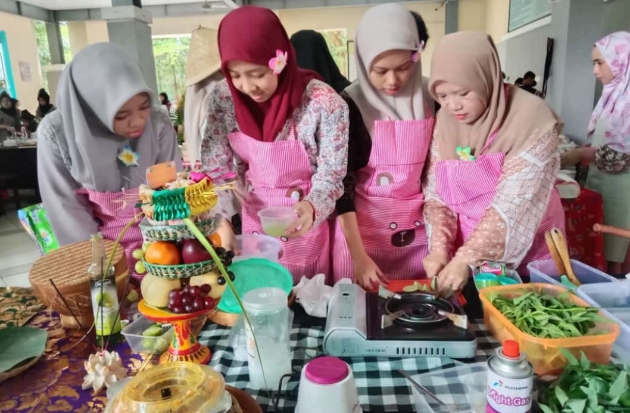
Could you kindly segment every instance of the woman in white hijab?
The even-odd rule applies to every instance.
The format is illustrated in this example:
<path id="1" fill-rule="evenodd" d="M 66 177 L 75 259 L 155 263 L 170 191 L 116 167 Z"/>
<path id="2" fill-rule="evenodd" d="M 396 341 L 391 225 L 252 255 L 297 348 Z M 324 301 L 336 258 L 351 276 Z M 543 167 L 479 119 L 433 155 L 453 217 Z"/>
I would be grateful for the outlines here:
<path id="1" fill-rule="evenodd" d="M 420 182 L 433 130 L 433 103 L 423 81 L 420 54 L 424 45 L 420 40 L 414 18 L 408 10 L 398 4 L 385 4 L 371 8 L 364 14 L 358 27 L 355 44 L 358 73 L 358 80 L 341 93 L 350 108 L 350 140 L 348 166 L 348 175 L 345 180 L 345 193 L 337 203 L 336 211 L 338 215 L 332 250 L 334 280 L 351 277 L 364 288 L 371 289 L 392 279 L 425 278 L 422 262 L 428 251 L 427 241 L 422 211 L 424 201 Z"/>
<path id="2" fill-rule="evenodd" d="M 111 43 L 97 43 L 84 48 L 64 70 L 59 82 L 56 101 L 59 109 L 45 117 L 38 129 L 38 175 L 40 190 L 49 220 L 60 245 L 86 240 L 95 232 L 101 231 L 106 239 L 115 239 L 135 214 L 133 199 L 139 185 L 145 181 L 147 168 L 157 163 L 173 161 L 181 171 L 181 159 L 174 130 L 168 117 L 145 82 L 139 67 L 121 46 Z M 128 231 L 123 241 L 130 267 L 134 269 L 131 251 L 142 244 L 141 232 L 137 226 Z"/>

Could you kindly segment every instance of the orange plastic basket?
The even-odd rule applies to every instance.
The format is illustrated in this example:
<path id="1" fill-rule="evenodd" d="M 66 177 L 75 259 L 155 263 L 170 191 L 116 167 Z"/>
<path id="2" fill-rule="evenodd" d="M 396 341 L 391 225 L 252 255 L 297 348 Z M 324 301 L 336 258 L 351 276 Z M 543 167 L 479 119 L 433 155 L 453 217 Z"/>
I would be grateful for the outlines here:
<path id="1" fill-rule="evenodd" d="M 556 372 L 567 366 L 567 361 L 560 351 L 562 347 L 577 356 L 583 351 L 592 362 L 605 364 L 609 362 L 612 350 L 612 346 L 619 334 L 619 325 L 608 319 L 600 312 L 600 316 L 607 321 L 597 323 L 593 331 L 600 333 L 576 338 L 558 339 L 548 339 L 535 337 L 521 331 L 491 304 L 491 297 L 498 295 L 514 298 L 531 291 L 547 294 L 555 297 L 568 291 L 564 287 L 548 284 L 520 284 L 485 288 L 480 291 L 480 298 L 483 304 L 484 321 L 489 330 L 496 339 L 502 343 L 506 340 L 514 340 L 518 341 L 522 352 L 526 354 L 533 366 L 536 374 L 542 375 Z M 568 300 L 579 306 L 590 307 L 586 302 L 571 293 Z"/>

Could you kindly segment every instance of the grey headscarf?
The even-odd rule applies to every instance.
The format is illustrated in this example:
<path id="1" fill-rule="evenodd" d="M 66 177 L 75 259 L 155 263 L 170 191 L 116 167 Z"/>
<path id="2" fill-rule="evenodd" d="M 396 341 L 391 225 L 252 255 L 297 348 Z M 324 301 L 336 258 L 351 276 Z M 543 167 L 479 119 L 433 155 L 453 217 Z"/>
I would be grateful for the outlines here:
<path id="1" fill-rule="evenodd" d="M 124 187 L 134 187 L 144 180 L 146 168 L 154 163 L 159 146 L 155 110 L 151 115 L 141 136 L 135 139 L 129 139 L 115 135 L 113 129 L 115 115 L 128 100 L 139 93 L 147 93 L 152 103 L 156 102 L 154 95 L 145 82 L 139 67 L 121 46 L 111 43 L 98 43 L 89 46 L 79 52 L 64 70 L 59 81 L 56 100 L 63 122 L 65 141 L 58 144 L 67 147 L 70 160 L 70 171 L 74 179 L 86 188 L 102 192 L 118 192 Z M 130 145 L 140 154 L 138 167 L 126 167 L 117 159 L 118 153 L 126 145 Z"/>
<path id="2" fill-rule="evenodd" d="M 393 120 L 419 120 L 425 118 L 424 86 L 420 59 L 416 64 L 415 71 L 406 85 L 396 96 L 387 96 L 372 86 L 369 79 L 369 73 L 374 59 L 384 52 L 392 50 L 409 50 L 414 52 L 419 50 L 420 44 L 418 33 L 414 18 L 408 10 L 397 4 L 383 4 L 369 9 L 363 16 L 358 26 L 355 43 L 356 51 L 357 80 L 345 90 L 358 107 L 368 130 L 372 131 L 374 121 L 383 119 L 383 114 Z"/>

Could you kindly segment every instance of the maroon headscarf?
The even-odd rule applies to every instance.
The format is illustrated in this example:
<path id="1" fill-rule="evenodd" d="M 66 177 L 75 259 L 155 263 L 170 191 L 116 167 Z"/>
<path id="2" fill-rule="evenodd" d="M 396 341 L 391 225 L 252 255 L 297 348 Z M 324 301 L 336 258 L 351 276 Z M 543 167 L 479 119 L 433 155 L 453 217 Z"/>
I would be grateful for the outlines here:
<path id="1" fill-rule="evenodd" d="M 240 131 L 260 141 L 273 142 L 295 109 L 300 105 L 304 91 L 311 80 L 319 77 L 316 73 L 301 69 L 297 66 L 295 53 L 284 28 L 275 13 L 269 9 L 252 6 L 245 6 L 233 10 L 223 18 L 219 28 L 218 39 L 222 70 L 228 83 L 234 104 L 236 118 Z M 276 56 L 276 50 L 288 53 L 287 65 L 279 76 L 277 89 L 270 99 L 263 103 L 258 103 L 236 89 L 227 68 L 227 63 L 236 60 L 262 65 L 268 67 L 270 60 Z"/>

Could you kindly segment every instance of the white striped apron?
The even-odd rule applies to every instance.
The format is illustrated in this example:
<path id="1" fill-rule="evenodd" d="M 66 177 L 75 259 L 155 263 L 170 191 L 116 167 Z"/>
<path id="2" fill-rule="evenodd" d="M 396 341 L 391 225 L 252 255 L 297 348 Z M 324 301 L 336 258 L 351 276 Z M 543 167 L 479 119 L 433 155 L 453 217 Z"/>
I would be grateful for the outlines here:
<path id="1" fill-rule="evenodd" d="M 138 188 L 121 192 L 100 192 L 83 188 L 76 191 L 80 194 L 87 195 L 89 201 L 92 207 L 94 216 L 99 222 L 99 230 L 105 239 L 115 241 L 125 227 L 141 210 L 134 207 L 135 200 L 138 199 Z M 125 251 L 129 270 L 133 277 L 141 280 L 143 276 L 136 273 L 134 268 L 137 260 L 132 257 L 132 252 L 137 249 L 141 248 L 143 241 L 142 234 L 139 227 L 140 219 L 138 219 L 136 224 L 130 227 L 121 240 L 121 244 Z M 120 202 L 124 200 L 131 200 L 126 203 Z"/>
<path id="2" fill-rule="evenodd" d="M 358 224 L 365 250 L 385 276 L 391 280 L 401 280 L 425 278 L 423 260 L 429 252 L 423 216 L 424 197 L 421 190 L 421 179 L 433 131 L 434 118 L 421 120 L 397 121 L 386 120 L 375 122 L 372 137 L 372 146 L 368 164 L 358 172 L 355 196 L 354 200 Z M 334 232 L 332 250 L 333 276 L 335 282 L 342 278 L 353 278 L 353 262 L 343 232 L 338 223 L 338 219 L 334 219 Z"/>
<path id="3" fill-rule="evenodd" d="M 475 161 L 457 160 L 444 160 L 436 162 L 436 191 L 441 200 L 454 212 L 458 214 L 460 242 L 465 242 L 476 227 L 479 221 L 490 206 L 495 196 L 504 163 L 504 153 L 498 153 L 484 154 L 497 137 L 499 131 L 495 131 L 490 135 Z M 526 264 L 533 261 L 552 258 L 547 247 L 544 234 L 553 228 L 559 228 L 564 232 L 565 225 L 564 218 L 564 212 L 558 192 L 554 187 L 544 218 L 537 231 L 530 249 L 521 263 L 518 273 L 522 273 L 526 268 Z"/>
<path id="4" fill-rule="evenodd" d="M 313 173 L 308 155 L 302 142 L 296 139 L 295 128 L 291 127 L 288 140 L 269 142 L 259 141 L 241 132 L 229 133 L 228 138 L 231 148 L 249 166 L 245 176 L 245 186 L 246 190 L 242 210 L 243 234 L 253 234 L 264 233 L 257 212 L 267 207 L 274 206 L 292 207 L 310 193 Z M 299 238 L 279 237 L 283 247 L 280 262 L 292 273 L 294 284 L 303 276 L 309 278 L 320 273 L 329 275 L 329 223 L 325 221 Z"/>

